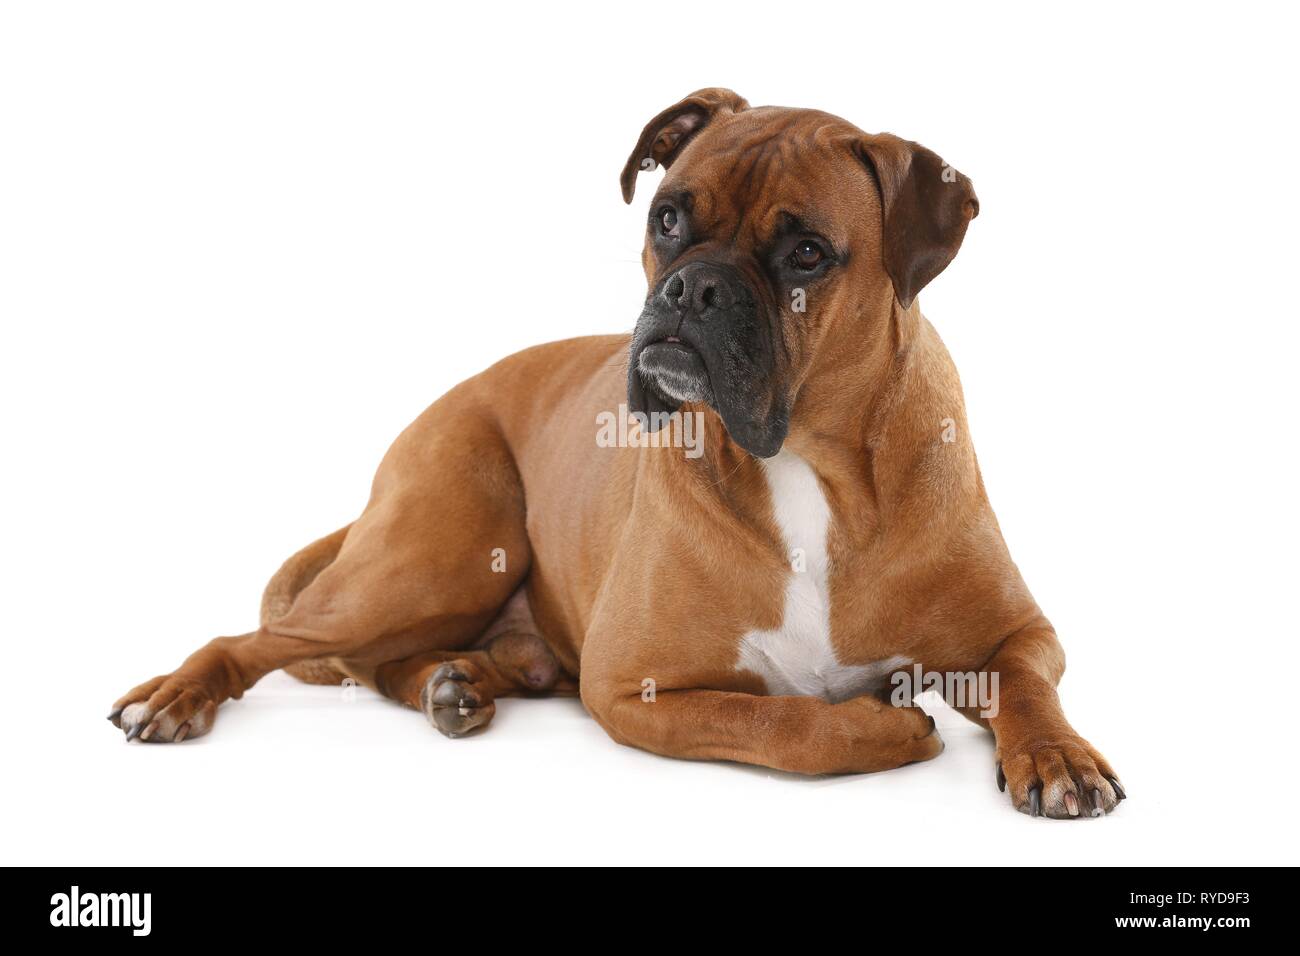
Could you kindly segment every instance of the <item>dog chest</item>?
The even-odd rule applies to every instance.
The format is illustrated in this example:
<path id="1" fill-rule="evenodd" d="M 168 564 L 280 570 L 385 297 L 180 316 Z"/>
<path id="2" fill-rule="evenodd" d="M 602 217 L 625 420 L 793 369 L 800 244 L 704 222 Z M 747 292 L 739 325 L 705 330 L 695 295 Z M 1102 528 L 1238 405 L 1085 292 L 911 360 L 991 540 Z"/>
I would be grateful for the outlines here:
<path id="1" fill-rule="evenodd" d="M 760 460 L 769 488 L 776 522 L 783 538 L 790 564 L 781 625 L 773 630 L 750 630 L 741 640 L 737 668 L 755 673 L 763 679 L 769 694 L 818 696 L 835 703 L 862 694 L 878 686 L 886 674 L 909 662 L 900 656 L 863 665 L 847 665 L 838 661 L 831 642 L 830 626 L 831 608 L 827 538 L 831 521 L 830 507 L 816 474 L 803 458 L 784 450 L 773 458 Z"/>

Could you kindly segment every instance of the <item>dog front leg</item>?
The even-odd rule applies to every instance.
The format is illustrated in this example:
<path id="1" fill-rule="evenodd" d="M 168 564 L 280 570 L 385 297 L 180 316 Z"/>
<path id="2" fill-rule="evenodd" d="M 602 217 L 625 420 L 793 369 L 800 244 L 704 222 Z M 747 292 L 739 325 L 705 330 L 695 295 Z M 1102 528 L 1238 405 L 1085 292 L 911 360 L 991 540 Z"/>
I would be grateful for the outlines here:
<path id="1" fill-rule="evenodd" d="M 616 741 L 671 757 L 704 760 L 729 760 L 803 774 L 874 772 L 936 757 L 944 747 L 931 719 L 918 707 L 895 708 L 871 696 L 833 704 L 816 697 L 770 696 L 702 689 L 656 689 L 652 695 L 637 685 L 618 685 L 583 672 L 582 697 L 587 709 Z"/>
<path id="2" fill-rule="evenodd" d="M 986 721 L 996 737 L 999 788 L 1008 788 L 1014 805 L 1024 813 L 1059 818 L 1104 815 L 1126 796 L 1114 771 L 1099 751 L 1077 734 L 1065 718 L 1056 689 L 1065 667 L 1064 653 L 1051 626 L 1042 621 L 1007 638 L 982 670 L 999 674 L 997 713 Z"/>

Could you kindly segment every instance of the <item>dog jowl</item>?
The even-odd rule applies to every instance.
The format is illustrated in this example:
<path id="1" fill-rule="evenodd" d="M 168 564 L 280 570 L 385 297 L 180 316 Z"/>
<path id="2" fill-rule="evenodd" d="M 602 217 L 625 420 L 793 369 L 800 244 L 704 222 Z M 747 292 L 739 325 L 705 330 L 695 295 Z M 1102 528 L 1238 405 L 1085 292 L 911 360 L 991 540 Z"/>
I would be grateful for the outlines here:
<path id="1" fill-rule="evenodd" d="M 674 757 L 737 761 L 808 774 L 878 771 L 936 757 L 944 747 L 932 719 L 890 678 L 900 673 L 959 674 L 999 696 L 960 710 L 996 738 L 996 780 L 1023 813 L 1059 818 L 1104 816 L 1125 796 L 1112 767 L 1065 719 L 1055 688 L 1065 668 L 1061 644 L 1011 559 L 981 482 L 955 368 L 917 296 L 953 262 L 980 207 L 969 179 L 926 147 L 813 110 L 758 107 L 728 90 L 707 88 L 676 102 L 646 123 L 620 176 L 626 202 L 647 170 L 659 178 L 647 208 L 642 256 L 647 290 L 633 332 L 555 342 L 513 354 L 435 401 L 392 444 L 360 517 L 291 556 L 267 587 L 257 628 L 208 642 L 173 671 L 145 682 L 119 699 L 110 717 L 133 740 L 176 743 L 210 733 L 220 705 L 279 667 L 308 682 L 364 684 L 421 712 L 446 737 L 460 737 L 488 726 L 499 698 L 528 694 L 575 694 L 615 741 Z M 650 427 L 669 421 L 701 423 L 686 455 L 674 443 L 621 440 L 592 441 L 591 423 L 623 407 Z"/>
<path id="2" fill-rule="evenodd" d="M 650 415 L 678 409 L 682 403 L 701 403 L 713 407 L 721 417 L 729 436 L 744 450 L 758 457 L 771 457 L 779 451 L 788 431 L 788 413 L 772 346 L 772 328 L 776 321 L 768 304 L 758 305 L 758 294 L 738 267 L 697 258 L 693 261 L 678 262 L 653 290 L 634 330 L 630 351 L 628 381 L 629 404 L 633 411 Z M 682 228 L 682 219 L 671 205 L 660 206 L 651 225 L 652 236 L 663 242 L 679 242 L 674 233 Z M 665 229 L 668 222 L 674 223 L 672 232 Z"/>

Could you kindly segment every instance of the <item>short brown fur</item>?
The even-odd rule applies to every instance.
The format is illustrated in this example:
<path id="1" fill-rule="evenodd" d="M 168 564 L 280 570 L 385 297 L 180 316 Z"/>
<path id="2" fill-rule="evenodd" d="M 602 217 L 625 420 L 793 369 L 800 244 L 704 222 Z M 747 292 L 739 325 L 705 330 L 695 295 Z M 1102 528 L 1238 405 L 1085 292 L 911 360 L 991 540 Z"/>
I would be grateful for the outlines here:
<path id="1" fill-rule="evenodd" d="M 209 731 L 218 705 L 279 667 L 313 683 L 353 678 L 423 711 L 441 731 L 455 736 L 489 721 L 498 696 L 573 692 L 615 740 L 670 756 L 737 761 L 808 774 L 883 770 L 936 756 L 943 746 L 924 712 L 867 695 L 835 704 L 817 697 L 767 696 L 761 677 L 737 667 L 738 643 L 747 630 L 778 627 L 789 566 L 761 466 L 729 438 L 718 415 L 703 404 L 705 454 L 695 461 L 673 448 L 600 448 L 594 441 L 596 416 L 625 402 L 628 336 L 614 335 L 555 342 L 514 354 L 441 397 L 399 436 L 379 467 L 369 503 L 358 520 L 291 557 L 268 585 L 258 630 L 209 642 L 171 674 L 152 679 L 118 700 L 113 720 L 141 739 L 169 742 Z M 669 167 L 659 191 L 690 188 L 698 221 L 718 249 L 749 250 L 763 242 L 778 209 L 817 208 L 829 238 L 852 250 L 840 276 L 801 317 L 778 328 L 781 371 L 795 400 L 784 447 L 810 463 L 831 506 L 831 635 L 837 659 L 851 665 L 902 655 L 933 671 L 997 671 L 1001 709 L 989 724 L 1014 805 L 1058 817 L 1111 810 L 1124 794 L 1107 762 L 1066 722 L 1054 689 L 1065 667 L 1061 646 L 1009 556 L 980 478 L 955 368 L 914 294 L 952 259 L 978 206 L 968 179 L 944 176 L 942 161 L 928 150 L 815 111 L 749 107 L 730 90 L 703 90 L 663 112 L 648 124 L 620 180 L 627 200 L 642 167 Z M 648 243 L 644 266 L 652 290 L 663 272 Z M 654 681 L 654 703 L 642 699 L 645 680 Z M 955 440 L 940 440 L 945 420 Z"/>

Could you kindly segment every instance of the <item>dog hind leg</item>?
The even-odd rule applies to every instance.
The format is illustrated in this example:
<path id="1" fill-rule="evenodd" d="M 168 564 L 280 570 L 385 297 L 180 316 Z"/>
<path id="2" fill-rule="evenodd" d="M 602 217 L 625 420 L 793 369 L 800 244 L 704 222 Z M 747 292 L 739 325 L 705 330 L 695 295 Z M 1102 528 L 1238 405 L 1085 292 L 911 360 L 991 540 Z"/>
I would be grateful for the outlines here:
<path id="1" fill-rule="evenodd" d="M 371 667 L 424 653 L 471 647 L 523 581 L 532 557 L 524 522 L 523 490 L 509 450 L 493 420 L 468 389 L 461 386 L 434 405 L 398 439 L 379 468 L 366 511 L 349 528 L 307 549 L 302 561 L 291 560 L 282 580 L 267 600 L 267 620 L 256 632 L 213 640 L 186 659 L 178 670 L 140 685 L 118 700 L 110 717 L 130 738 L 166 742 L 199 736 L 211 729 L 219 703 L 241 694 L 269 671 L 312 661 L 347 661 L 346 669 Z M 309 579 L 282 616 L 277 616 L 295 583 Z"/>
<path id="2" fill-rule="evenodd" d="M 285 617 L 299 593 L 313 582 L 320 572 L 336 559 L 351 524 L 310 544 L 286 560 L 269 582 L 262 596 L 260 623 L 265 626 Z M 349 676 L 328 659 L 302 661 L 283 668 L 287 673 L 306 683 L 320 685 L 338 685 Z"/>
<path id="3" fill-rule="evenodd" d="M 368 672 L 359 672 L 343 665 L 353 676 L 391 698 L 423 712 L 431 724 L 446 736 L 455 737 L 488 723 L 495 713 L 495 698 L 523 694 L 577 695 L 577 680 L 564 672 L 554 653 L 539 635 L 529 608 L 525 588 L 519 588 L 471 650 L 433 651 L 400 661 L 387 662 Z"/>

